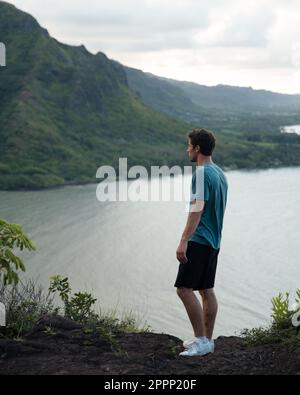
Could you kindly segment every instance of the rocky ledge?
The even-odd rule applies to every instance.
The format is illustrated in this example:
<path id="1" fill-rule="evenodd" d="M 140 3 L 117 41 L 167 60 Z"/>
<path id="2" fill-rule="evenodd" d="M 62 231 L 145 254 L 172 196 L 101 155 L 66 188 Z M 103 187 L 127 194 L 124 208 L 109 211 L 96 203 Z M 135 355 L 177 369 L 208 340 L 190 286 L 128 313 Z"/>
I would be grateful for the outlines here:
<path id="1" fill-rule="evenodd" d="M 284 345 L 280 344 L 257 346 L 248 346 L 243 339 L 236 337 L 221 337 L 216 340 L 216 350 L 214 354 L 203 357 L 182 357 L 178 355 L 182 350 L 182 340 L 166 334 L 142 333 L 137 334 L 117 333 L 113 342 L 105 336 L 104 337 L 97 331 L 85 328 L 82 325 L 58 316 L 48 316 L 38 322 L 33 331 L 22 340 L 12 340 L 0 339 L 0 374 L 19 375 L 138 375 L 148 374 L 153 375 L 191 375 L 218 374 L 225 375 L 300 374 L 300 350 L 291 349 Z"/>

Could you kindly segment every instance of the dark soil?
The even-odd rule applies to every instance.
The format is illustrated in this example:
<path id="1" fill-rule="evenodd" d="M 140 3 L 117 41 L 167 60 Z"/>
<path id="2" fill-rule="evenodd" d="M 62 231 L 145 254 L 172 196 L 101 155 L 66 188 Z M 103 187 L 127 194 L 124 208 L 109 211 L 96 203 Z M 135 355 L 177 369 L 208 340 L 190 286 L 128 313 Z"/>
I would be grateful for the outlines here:
<path id="1" fill-rule="evenodd" d="M 29 335 L 21 341 L 0 339 L 0 374 L 19 375 L 108 375 L 112 374 L 133 375 L 142 375 L 146 374 L 155 375 L 201 375 L 205 374 L 232 375 L 239 375 L 300 374 L 300 350 L 293 349 L 281 344 L 254 346 L 248 346 L 240 337 L 221 337 L 216 340 L 216 353 L 203 357 L 181 357 L 177 354 L 182 351 L 182 340 L 169 335 L 148 333 L 135 334 L 117 333 L 115 339 L 115 348 L 97 332 L 85 329 L 81 325 L 57 316 L 49 316 L 40 321 Z"/>

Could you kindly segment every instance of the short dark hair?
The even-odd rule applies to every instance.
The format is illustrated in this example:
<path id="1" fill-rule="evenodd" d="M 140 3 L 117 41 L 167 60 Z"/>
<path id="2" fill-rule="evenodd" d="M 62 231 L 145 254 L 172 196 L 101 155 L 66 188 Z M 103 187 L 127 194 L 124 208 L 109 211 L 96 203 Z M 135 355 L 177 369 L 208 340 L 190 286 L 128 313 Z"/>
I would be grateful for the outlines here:
<path id="1" fill-rule="evenodd" d="M 193 146 L 194 147 L 198 146 L 200 147 L 200 151 L 203 155 L 207 156 L 211 156 L 215 148 L 216 143 L 216 139 L 213 133 L 209 130 L 201 128 L 202 129 L 194 129 L 188 132 L 188 136 L 190 139 Z"/>

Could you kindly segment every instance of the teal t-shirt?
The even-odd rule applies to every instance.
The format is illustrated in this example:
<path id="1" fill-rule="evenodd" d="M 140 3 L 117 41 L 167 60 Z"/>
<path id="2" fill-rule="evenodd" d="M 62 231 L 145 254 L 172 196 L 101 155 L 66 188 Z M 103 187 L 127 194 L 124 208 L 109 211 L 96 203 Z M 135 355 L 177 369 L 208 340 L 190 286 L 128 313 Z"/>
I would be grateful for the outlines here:
<path id="1" fill-rule="evenodd" d="M 227 201 L 228 182 L 225 175 L 221 168 L 215 164 L 206 164 L 203 166 L 198 166 L 192 177 L 191 194 L 191 202 L 195 199 L 205 200 L 205 205 L 200 222 L 190 240 L 201 244 L 208 245 L 216 249 L 220 249 L 224 215 Z"/>

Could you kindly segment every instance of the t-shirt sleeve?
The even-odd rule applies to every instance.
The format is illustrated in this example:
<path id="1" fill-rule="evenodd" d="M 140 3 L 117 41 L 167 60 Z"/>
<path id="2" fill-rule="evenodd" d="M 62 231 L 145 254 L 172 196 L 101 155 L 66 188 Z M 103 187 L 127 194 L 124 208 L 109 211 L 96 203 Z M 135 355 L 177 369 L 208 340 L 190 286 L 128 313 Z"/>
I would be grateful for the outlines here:
<path id="1" fill-rule="evenodd" d="M 209 200 L 210 194 L 210 186 L 209 177 L 206 175 L 205 174 L 204 181 L 204 200 L 207 201 Z"/>
<path id="2" fill-rule="evenodd" d="M 191 197 L 191 201 L 196 200 L 208 201 L 209 199 L 209 188 L 210 190 L 209 183 L 209 178 L 206 173 L 205 175 L 204 168 L 201 168 L 194 172 L 192 178 Z"/>

